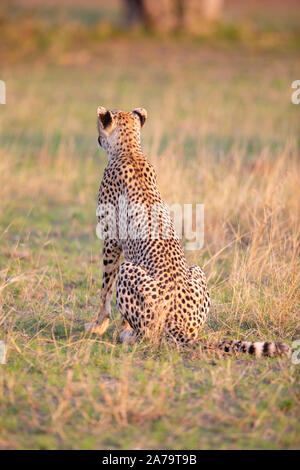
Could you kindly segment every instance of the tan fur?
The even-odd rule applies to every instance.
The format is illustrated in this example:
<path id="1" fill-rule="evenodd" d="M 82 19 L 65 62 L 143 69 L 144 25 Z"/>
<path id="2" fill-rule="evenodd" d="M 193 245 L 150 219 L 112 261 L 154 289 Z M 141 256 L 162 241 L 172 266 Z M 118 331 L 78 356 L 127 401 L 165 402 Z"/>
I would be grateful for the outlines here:
<path id="1" fill-rule="evenodd" d="M 163 334 L 181 344 L 195 344 L 209 312 L 210 300 L 204 272 L 197 266 L 189 267 L 173 225 L 156 183 L 155 171 L 142 152 L 140 144 L 140 130 L 147 117 L 146 111 L 142 108 L 136 108 L 133 112 L 111 111 L 99 106 L 98 113 L 99 144 L 108 152 L 108 162 L 99 191 L 98 204 L 104 205 L 111 204 L 117 216 L 118 227 L 122 228 L 119 201 L 120 196 L 125 197 L 131 207 L 136 204 L 144 204 L 149 215 L 156 204 L 161 223 L 153 234 L 148 224 L 139 214 L 133 215 L 131 222 L 139 223 L 143 238 L 135 239 L 129 236 L 122 238 L 119 230 L 115 237 L 109 237 L 104 240 L 103 255 L 103 277 L 100 309 L 97 321 L 86 325 L 86 331 L 102 334 L 108 327 L 110 315 L 110 304 L 115 280 L 117 279 L 117 305 L 126 326 L 120 336 L 121 341 L 132 342 L 138 338 Z M 225 352 L 247 352 L 258 356 L 290 355 L 289 347 L 280 343 L 254 343 L 239 341 L 220 342 L 215 347 Z M 102 233 L 108 233 L 110 226 L 105 210 L 99 217 Z M 170 230 L 168 237 L 164 237 L 162 227 L 164 223 L 169 224 Z M 123 252 L 125 260 L 120 266 L 120 257 Z"/>

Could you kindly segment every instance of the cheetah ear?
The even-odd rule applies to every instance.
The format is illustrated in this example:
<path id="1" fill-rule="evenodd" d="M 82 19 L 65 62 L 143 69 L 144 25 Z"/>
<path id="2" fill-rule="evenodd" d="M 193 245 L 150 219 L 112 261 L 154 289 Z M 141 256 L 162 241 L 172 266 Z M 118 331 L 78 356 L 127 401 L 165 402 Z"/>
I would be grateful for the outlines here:
<path id="1" fill-rule="evenodd" d="M 135 108 L 132 112 L 138 115 L 140 120 L 141 126 L 141 128 L 144 124 L 147 118 L 147 113 L 146 109 L 142 108 Z"/>
<path id="2" fill-rule="evenodd" d="M 112 122 L 112 115 L 110 111 L 105 108 L 101 106 L 99 106 L 97 110 L 98 121 L 102 128 L 104 129 L 108 127 Z"/>

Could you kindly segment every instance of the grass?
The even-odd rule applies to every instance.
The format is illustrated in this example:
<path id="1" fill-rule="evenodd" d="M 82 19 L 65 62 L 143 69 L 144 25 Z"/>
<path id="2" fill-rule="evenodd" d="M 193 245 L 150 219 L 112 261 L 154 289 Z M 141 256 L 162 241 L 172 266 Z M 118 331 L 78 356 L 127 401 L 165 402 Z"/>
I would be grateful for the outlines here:
<path id="1" fill-rule="evenodd" d="M 165 34 L 145 31 L 138 25 L 129 31 L 125 28 L 123 0 L 114 0 L 108 3 L 104 0 L 83 2 L 83 0 L 62 2 L 43 0 L 2 0 L 0 11 L 1 40 L 0 47 L 1 63 L 16 63 L 22 61 L 38 60 L 40 63 L 47 62 L 67 64 L 74 61 L 74 56 L 81 66 L 95 59 L 103 42 L 117 40 L 126 41 L 143 42 L 150 37 L 156 42 L 169 41 Z M 228 2 L 219 21 L 201 24 L 196 32 L 174 31 L 170 34 L 172 41 L 185 41 L 222 47 L 226 49 L 239 46 L 254 51 L 261 50 L 266 51 L 281 50 L 283 53 L 293 49 L 295 55 L 300 47 L 299 9 L 294 0 L 288 0 L 283 7 L 278 0 L 271 5 L 266 2 L 259 6 L 248 2 L 244 5 L 234 0 Z"/>
<path id="2" fill-rule="evenodd" d="M 171 42 L 146 39 L 133 43 L 128 38 L 105 41 L 92 59 L 83 61 L 76 50 L 67 58 L 59 54 L 56 64 L 35 62 L 3 66 L 1 78 L 7 82 L 7 105 L 0 107 L 0 338 L 7 342 L 7 364 L 0 367 L 0 447 L 30 449 L 76 448 L 247 449 L 300 448 L 299 401 L 299 367 L 287 359 L 220 358 L 199 351 L 181 352 L 166 345 L 159 347 L 145 343 L 128 347 L 118 344 L 115 328 L 100 338 L 89 338 L 83 332 L 83 322 L 96 318 L 101 276 L 101 242 L 95 237 L 97 192 L 107 157 L 97 146 L 95 112 L 98 105 L 128 109 L 145 106 L 150 114 L 143 133 L 144 149 L 156 168 L 161 191 L 168 203 L 205 203 L 205 243 L 202 252 L 187 252 L 188 261 L 205 267 L 214 304 L 202 336 L 203 341 L 217 341 L 222 338 L 283 340 L 289 343 L 300 337 L 299 303 L 299 147 L 299 106 L 290 104 L 291 82 L 300 75 L 296 52 L 240 50 L 199 44 L 194 41 Z M 120 323 L 114 300 L 114 327 Z"/>

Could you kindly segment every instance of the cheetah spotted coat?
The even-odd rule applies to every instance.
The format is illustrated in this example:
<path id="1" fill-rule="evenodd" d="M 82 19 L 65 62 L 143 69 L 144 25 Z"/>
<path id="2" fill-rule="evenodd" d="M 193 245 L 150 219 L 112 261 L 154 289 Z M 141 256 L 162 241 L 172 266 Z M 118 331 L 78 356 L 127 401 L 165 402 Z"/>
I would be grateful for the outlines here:
<path id="1" fill-rule="evenodd" d="M 86 330 L 92 333 L 103 334 L 109 325 L 112 293 L 116 279 L 116 291 L 117 305 L 123 319 L 123 327 L 120 337 L 121 341 L 132 342 L 139 338 L 163 334 L 180 344 L 195 344 L 209 312 L 210 300 L 204 272 L 197 266 L 189 267 L 166 206 L 157 187 L 155 171 L 141 150 L 140 141 L 140 131 L 147 117 L 146 109 L 138 108 L 131 112 L 111 111 L 99 106 L 97 113 L 98 117 L 99 144 L 107 151 L 109 161 L 105 170 L 98 197 L 98 207 L 99 225 L 104 242 L 103 253 L 103 273 L 100 310 L 96 323 L 86 324 Z M 283 343 L 266 342 L 224 341 L 213 347 L 226 352 L 246 352 L 259 356 L 290 355 L 290 348 Z M 154 220 L 159 221 L 153 226 L 149 214 L 154 215 Z M 123 252 L 125 260 L 120 266 L 120 259 Z M 169 230 L 166 237 L 163 229 L 167 226 Z M 138 231 L 137 237 L 131 232 L 133 228 Z M 114 233 L 109 233 L 115 224 L 116 229 Z"/>

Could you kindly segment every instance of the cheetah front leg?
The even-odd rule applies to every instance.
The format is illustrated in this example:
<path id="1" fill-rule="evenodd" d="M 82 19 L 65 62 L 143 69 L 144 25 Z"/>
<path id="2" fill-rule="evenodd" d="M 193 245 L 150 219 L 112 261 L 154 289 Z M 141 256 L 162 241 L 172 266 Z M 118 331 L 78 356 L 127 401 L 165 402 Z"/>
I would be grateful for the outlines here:
<path id="1" fill-rule="evenodd" d="M 122 251 L 121 248 L 116 240 L 105 240 L 103 250 L 103 273 L 102 277 L 101 300 L 98 316 L 96 322 L 90 322 L 85 324 L 85 330 L 90 333 L 101 335 L 106 331 L 109 325 L 111 313 L 111 302 L 114 286 L 118 271 Z"/>

